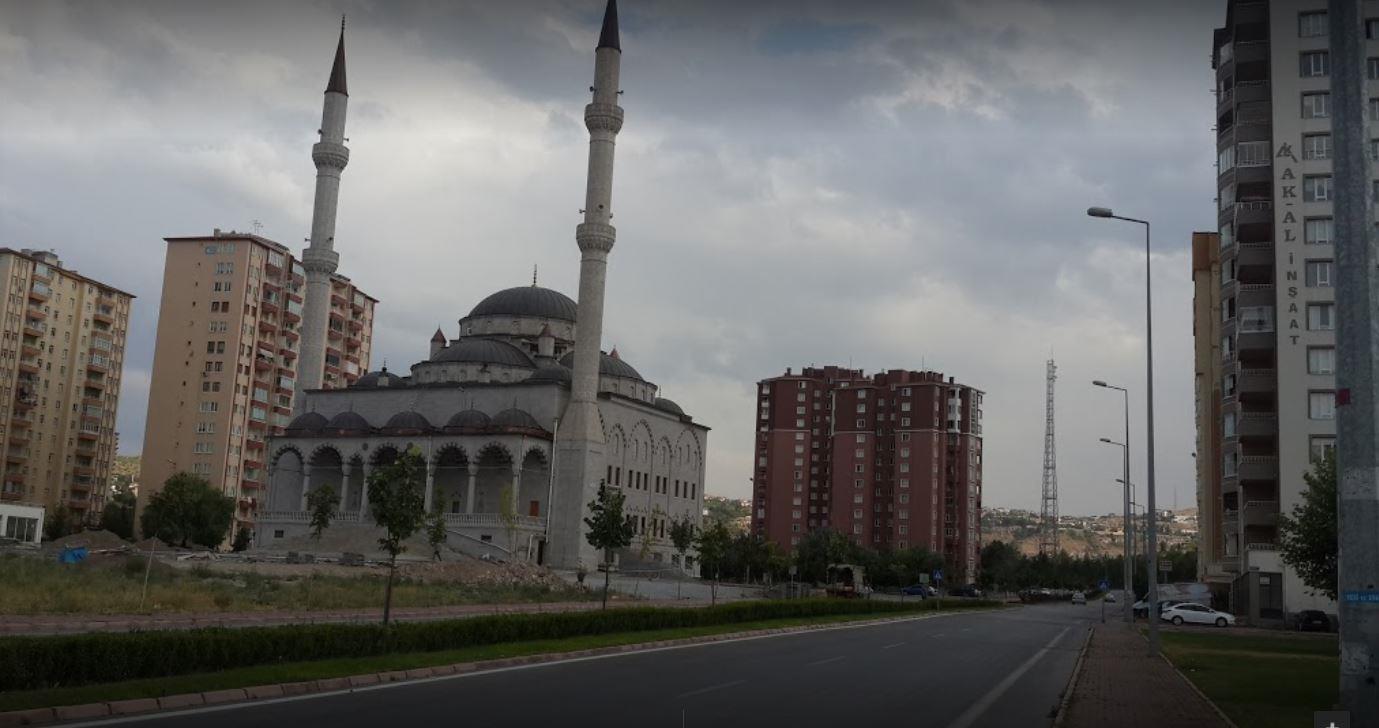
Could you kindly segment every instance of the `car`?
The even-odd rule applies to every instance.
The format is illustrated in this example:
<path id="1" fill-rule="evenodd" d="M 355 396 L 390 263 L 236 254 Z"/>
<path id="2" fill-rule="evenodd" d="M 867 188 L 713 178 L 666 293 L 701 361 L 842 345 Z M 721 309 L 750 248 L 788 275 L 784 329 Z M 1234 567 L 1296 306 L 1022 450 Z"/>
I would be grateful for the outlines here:
<path id="1" fill-rule="evenodd" d="M 915 585 L 904 587 L 900 590 L 902 595 L 907 596 L 917 596 L 921 598 L 925 598 L 929 596 L 928 586 L 916 583 Z"/>
<path id="2" fill-rule="evenodd" d="M 1319 610 L 1303 610 L 1295 616 L 1296 627 L 1298 631 L 1308 631 L 1331 632 L 1331 623 L 1329 617 L 1323 612 Z"/>
<path id="3" fill-rule="evenodd" d="M 1086 605 L 1087 601 L 1085 593 L 1081 592 L 1074 592 L 1071 597 L 1071 604 L 1077 604 Z"/>
<path id="4" fill-rule="evenodd" d="M 926 587 L 927 589 L 927 595 L 931 597 L 937 597 L 939 594 L 937 588 L 931 585 Z"/>
<path id="5" fill-rule="evenodd" d="M 1199 624 L 1213 624 L 1219 627 L 1225 627 L 1235 623 L 1235 617 L 1229 613 L 1216 611 L 1200 604 L 1189 602 L 1181 602 L 1161 610 L 1160 619 L 1170 622 L 1176 626 L 1180 626 L 1186 623 Z"/>
<path id="6" fill-rule="evenodd" d="M 973 584 L 960 587 L 956 587 L 950 590 L 949 594 L 952 596 L 978 598 L 983 597 L 983 592 Z"/>
<path id="7" fill-rule="evenodd" d="M 1104 602 L 1110 604 L 1117 603 L 1118 600 L 1114 592 L 1107 592 L 1104 597 Z"/>
<path id="8" fill-rule="evenodd" d="M 1148 613 L 1148 607 L 1147 600 L 1141 599 L 1132 605 L 1133 612 L 1136 617 L 1145 617 Z M 1177 604 L 1182 603 L 1181 600 L 1160 600 L 1158 604 L 1159 613 L 1162 615 L 1164 611 Z"/>

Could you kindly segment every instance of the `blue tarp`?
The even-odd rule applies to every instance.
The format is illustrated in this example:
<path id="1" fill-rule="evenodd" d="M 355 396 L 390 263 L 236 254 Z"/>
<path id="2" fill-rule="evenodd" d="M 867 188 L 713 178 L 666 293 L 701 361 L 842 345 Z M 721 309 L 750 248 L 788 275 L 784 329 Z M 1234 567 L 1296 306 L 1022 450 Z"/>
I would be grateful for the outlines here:
<path id="1" fill-rule="evenodd" d="M 76 547 L 67 547 L 62 550 L 58 557 L 60 562 L 66 564 L 74 564 L 82 561 L 87 557 L 88 553 L 86 546 L 78 546 Z"/>

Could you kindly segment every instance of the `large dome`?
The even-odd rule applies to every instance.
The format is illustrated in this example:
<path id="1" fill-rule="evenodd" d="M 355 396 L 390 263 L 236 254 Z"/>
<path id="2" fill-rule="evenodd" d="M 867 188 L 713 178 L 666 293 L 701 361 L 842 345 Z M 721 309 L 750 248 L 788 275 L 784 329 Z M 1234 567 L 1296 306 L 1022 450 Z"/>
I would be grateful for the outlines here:
<path id="1" fill-rule="evenodd" d="M 635 368 L 622 359 L 600 351 L 600 374 L 612 377 L 628 378 L 640 381 L 645 381 Z M 574 352 L 572 351 L 561 358 L 559 363 L 572 370 L 574 365 Z"/>
<path id="2" fill-rule="evenodd" d="M 533 368 L 533 362 L 528 354 L 510 343 L 497 339 L 474 337 L 466 337 L 457 340 L 438 353 L 432 360 L 438 362 L 460 362 L 490 364 L 498 364 L 518 367 Z"/>
<path id="3" fill-rule="evenodd" d="M 555 319 L 572 322 L 576 322 L 577 304 L 567 296 L 557 291 L 532 285 L 506 289 L 489 295 L 476 305 L 470 313 L 469 317 L 498 316 L 512 316 Z"/>

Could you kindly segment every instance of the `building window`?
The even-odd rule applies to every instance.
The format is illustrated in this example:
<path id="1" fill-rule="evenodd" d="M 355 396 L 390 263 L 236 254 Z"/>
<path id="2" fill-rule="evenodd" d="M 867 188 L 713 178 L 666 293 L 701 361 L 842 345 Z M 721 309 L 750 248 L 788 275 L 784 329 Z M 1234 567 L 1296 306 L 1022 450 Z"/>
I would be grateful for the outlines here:
<path id="1" fill-rule="evenodd" d="M 1315 420 L 1331 420 L 1335 418 L 1335 393 L 1331 391 L 1314 391 L 1309 393 L 1309 418 Z"/>
<path id="2" fill-rule="evenodd" d="M 1331 375 L 1335 373 L 1335 347 L 1309 347 L 1307 351 L 1308 359 L 1308 373 L 1318 375 Z"/>
<path id="3" fill-rule="evenodd" d="M 1329 92 L 1314 92 L 1302 94 L 1302 118 L 1329 118 Z"/>
<path id="4" fill-rule="evenodd" d="M 1300 76 L 1305 77 L 1324 77 L 1328 75 L 1329 69 L 1329 53 L 1325 51 L 1308 51 L 1300 54 Z"/>
<path id="5" fill-rule="evenodd" d="M 1368 39 L 1379 39 L 1379 18 L 1370 18 L 1365 20 L 1365 37 Z"/>
<path id="6" fill-rule="evenodd" d="M 1326 11 L 1315 11 L 1299 13 L 1299 37 L 1319 37 L 1328 35 L 1328 16 Z"/>
<path id="7" fill-rule="evenodd" d="M 1303 198 L 1305 202 L 1324 202 L 1332 199 L 1332 175 L 1310 175 L 1303 178 Z"/>
<path id="8" fill-rule="evenodd" d="M 1305 263 L 1305 278 L 1307 287 L 1331 287 L 1333 283 L 1332 275 L 1334 263 L 1330 260 L 1310 260 Z"/>
<path id="9" fill-rule="evenodd" d="M 1313 436 L 1309 438 L 1309 450 L 1312 461 L 1319 461 L 1329 452 L 1334 451 L 1335 445 L 1335 437 L 1331 436 Z"/>
<path id="10" fill-rule="evenodd" d="M 1329 217 L 1307 218 L 1304 223 L 1305 239 L 1306 244 L 1329 244 L 1333 242 L 1333 219 Z"/>
<path id="11" fill-rule="evenodd" d="M 1236 166 L 1263 166 L 1271 163 L 1271 156 L 1268 142 L 1242 142 L 1237 145 Z"/>
<path id="12" fill-rule="evenodd" d="M 1379 80 L 1379 58 L 1372 57 L 1367 59 L 1367 78 L 1370 80 Z"/>
<path id="13" fill-rule="evenodd" d="M 1379 120 L 1379 98 L 1371 98 L 1368 102 L 1368 120 Z"/>
<path id="14" fill-rule="evenodd" d="M 1332 139 L 1330 133 L 1303 135 L 1303 158 L 1309 160 L 1326 160 L 1332 158 Z"/>
<path id="15" fill-rule="evenodd" d="M 1308 330 L 1326 331 L 1335 329 L 1335 320 L 1334 303 L 1313 303 L 1307 305 Z"/>

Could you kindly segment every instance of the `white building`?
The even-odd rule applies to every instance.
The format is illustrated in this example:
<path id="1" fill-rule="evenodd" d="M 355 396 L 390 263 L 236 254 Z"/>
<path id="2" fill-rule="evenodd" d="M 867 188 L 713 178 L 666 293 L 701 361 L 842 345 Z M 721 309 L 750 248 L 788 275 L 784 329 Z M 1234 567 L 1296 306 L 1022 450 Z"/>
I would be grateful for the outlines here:
<path id="1" fill-rule="evenodd" d="M 11 539 L 26 543 L 38 544 L 42 540 L 45 510 L 42 506 L 26 505 L 11 503 L 0 503 L 0 537 Z"/>

